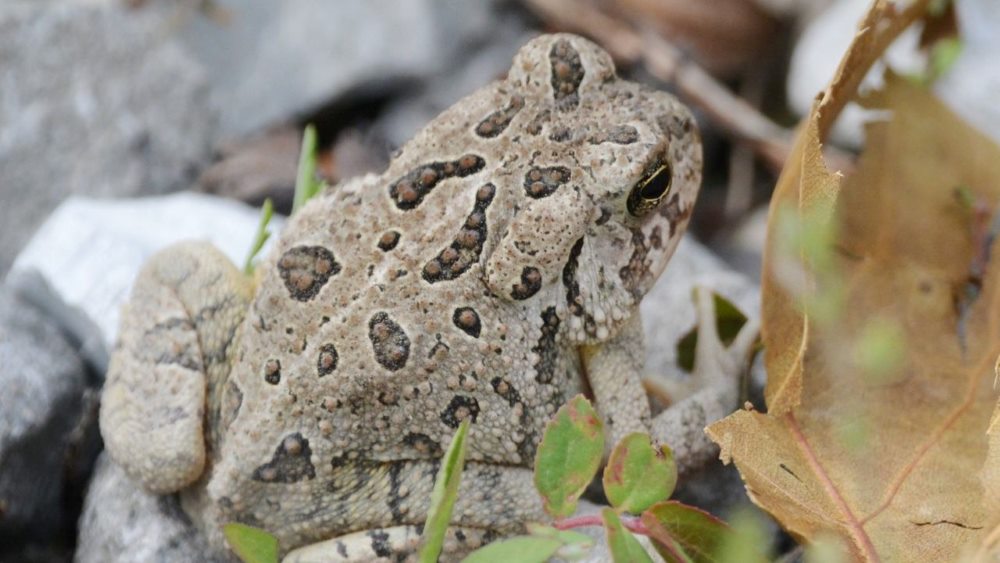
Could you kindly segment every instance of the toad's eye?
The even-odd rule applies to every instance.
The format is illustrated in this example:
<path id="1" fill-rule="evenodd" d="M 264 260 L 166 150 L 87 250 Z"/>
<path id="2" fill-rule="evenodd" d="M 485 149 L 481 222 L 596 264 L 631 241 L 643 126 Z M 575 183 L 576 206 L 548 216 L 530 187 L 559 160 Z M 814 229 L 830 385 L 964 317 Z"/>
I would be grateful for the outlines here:
<path id="1" fill-rule="evenodd" d="M 627 207 L 630 214 L 637 217 L 642 216 L 656 208 L 669 193 L 672 183 L 672 171 L 668 163 L 662 163 L 654 168 L 652 173 L 648 175 L 633 188 L 627 199 Z"/>

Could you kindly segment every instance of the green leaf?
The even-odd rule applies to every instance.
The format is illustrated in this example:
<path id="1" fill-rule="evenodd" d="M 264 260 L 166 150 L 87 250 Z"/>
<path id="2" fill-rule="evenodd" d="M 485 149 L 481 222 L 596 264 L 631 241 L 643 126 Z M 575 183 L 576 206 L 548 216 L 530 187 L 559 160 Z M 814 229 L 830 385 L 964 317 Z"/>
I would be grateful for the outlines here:
<path id="1" fill-rule="evenodd" d="M 463 563 L 503 563 L 514 561 L 521 563 L 544 563 L 558 551 L 564 545 L 560 540 L 552 537 L 524 536 L 519 536 L 491 543 L 473 552 L 463 559 Z"/>
<path id="2" fill-rule="evenodd" d="M 271 235 L 268 225 L 273 215 L 273 203 L 270 198 L 266 198 L 263 203 L 261 211 L 261 217 L 253 241 L 251 248 L 244 265 L 244 273 L 247 275 L 253 275 L 254 267 L 253 261 Z"/>
<path id="3" fill-rule="evenodd" d="M 643 433 L 633 433 L 624 437 L 615 447 L 611 454 L 603 475 L 603 484 L 605 493 L 611 505 L 619 511 L 637 514 L 659 501 L 669 498 L 673 491 L 677 480 L 677 470 L 670 447 L 664 446 L 658 451 L 652 446 L 649 435 Z"/>
<path id="4" fill-rule="evenodd" d="M 317 137 L 314 125 L 307 125 L 304 131 L 294 192 L 292 214 L 297 211 L 310 199 L 323 189 L 323 182 L 316 177 L 317 144 Z"/>
<path id="5" fill-rule="evenodd" d="M 748 319 L 745 314 L 741 311 L 730 301 L 717 293 L 713 292 L 713 298 L 715 303 L 716 325 L 720 340 L 725 344 L 730 345 Z M 684 370 L 690 373 L 694 371 L 695 353 L 697 342 L 697 327 L 695 326 L 676 343 L 677 363 Z"/>
<path id="6" fill-rule="evenodd" d="M 653 563 L 645 549 L 633 535 L 623 527 L 619 516 L 612 508 L 606 508 L 601 511 L 612 559 L 616 563 L 632 562 L 641 563 L 647 562 Z"/>
<path id="7" fill-rule="evenodd" d="M 851 561 L 849 547 L 844 543 L 846 539 L 831 535 L 820 535 L 807 544 L 801 560 L 805 563 L 848 563 Z"/>
<path id="8" fill-rule="evenodd" d="M 465 440 L 469 427 L 468 417 L 459 426 L 442 461 L 431 496 L 431 503 L 424 529 L 419 558 L 420 563 L 435 563 L 441 551 L 445 534 L 450 520 L 453 507 L 457 496 L 466 454 L 466 444 Z"/>
<path id="9" fill-rule="evenodd" d="M 556 528 L 536 523 L 527 523 L 526 527 L 528 531 L 532 536 L 543 537 L 551 537 L 559 540 L 565 545 L 574 545 L 578 544 L 589 548 L 593 546 L 593 539 L 585 534 L 571 530 L 560 530 Z"/>
<path id="10" fill-rule="evenodd" d="M 465 558 L 463 562 L 479 563 L 516 561 L 529 563 L 536 562 L 541 563 L 554 556 L 567 560 L 577 559 L 593 547 L 593 539 L 584 534 L 570 530 L 559 530 L 555 528 L 535 523 L 528 523 L 526 526 L 531 536 L 520 536 L 492 543 L 475 551 Z"/>
<path id="11" fill-rule="evenodd" d="M 933 79 L 941 76 L 947 72 L 952 67 L 963 51 L 963 44 L 959 38 L 955 37 L 950 37 L 941 39 L 934 43 L 930 51 L 930 57 L 929 61 L 930 67 L 929 73 Z"/>
<path id="12" fill-rule="evenodd" d="M 535 459 L 534 480 L 537 489 L 542 497 L 545 511 L 554 518 L 567 517 L 575 511 L 577 500 L 595 475 L 600 465 L 604 449 L 603 424 L 587 400 L 581 395 L 577 395 L 560 408 L 553 420 L 548 422 Z"/>
<path id="13" fill-rule="evenodd" d="M 757 509 L 750 507 L 744 507 L 736 510 L 729 518 L 729 530 L 724 533 L 718 545 L 713 551 L 712 561 L 717 561 L 721 563 L 767 563 L 773 559 L 770 552 L 771 536 L 765 524 L 766 517 Z"/>
<path id="14" fill-rule="evenodd" d="M 279 561 L 278 557 L 279 547 L 277 538 L 264 530 L 238 523 L 230 523 L 225 525 L 223 529 L 224 535 L 231 548 L 244 563 L 275 563 Z"/>
<path id="15" fill-rule="evenodd" d="M 712 515 L 697 508 L 675 501 L 664 501 L 654 505 L 644 512 L 641 517 L 642 522 L 647 528 L 657 550 L 668 563 L 681 562 L 716 562 L 721 560 L 714 557 L 720 545 L 730 530 L 725 523 Z"/>

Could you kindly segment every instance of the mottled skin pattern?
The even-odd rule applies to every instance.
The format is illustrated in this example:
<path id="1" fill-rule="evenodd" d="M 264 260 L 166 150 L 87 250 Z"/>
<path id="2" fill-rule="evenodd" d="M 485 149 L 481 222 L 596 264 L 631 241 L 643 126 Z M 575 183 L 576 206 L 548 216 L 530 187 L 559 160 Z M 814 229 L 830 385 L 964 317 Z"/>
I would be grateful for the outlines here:
<path id="1" fill-rule="evenodd" d="M 616 78 L 610 56 L 593 44 L 573 35 L 546 35 L 531 42 L 516 56 L 508 77 L 479 90 L 436 118 L 396 155 L 385 172 L 337 185 L 308 203 L 289 222 L 270 256 L 260 266 L 256 290 L 214 249 L 194 242 L 162 251 L 143 271 L 126 312 L 103 399 L 101 428 L 112 457 L 151 492 L 180 492 L 185 511 L 221 546 L 221 523 L 238 521 L 269 529 L 286 549 L 341 536 L 331 557 L 363 559 L 403 551 L 424 518 L 439 458 L 461 420 L 472 419 L 468 464 L 454 518 L 456 541 L 475 544 L 542 515 L 529 470 L 546 420 L 572 395 L 587 390 L 615 436 L 649 427 L 649 407 L 639 381 L 642 338 L 637 305 L 665 266 L 686 226 L 700 182 L 701 147 L 691 114 L 670 95 Z"/>

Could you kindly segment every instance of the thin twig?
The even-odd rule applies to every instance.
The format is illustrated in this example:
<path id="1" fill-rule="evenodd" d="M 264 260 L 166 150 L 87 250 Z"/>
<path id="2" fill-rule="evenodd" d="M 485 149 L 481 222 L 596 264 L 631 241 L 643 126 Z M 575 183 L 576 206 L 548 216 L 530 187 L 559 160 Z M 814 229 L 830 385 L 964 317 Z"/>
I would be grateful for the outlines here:
<path id="1" fill-rule="evenodd" d="M 781 170 L 792 149 L 793 131 L 780 126 L 762 114 L 744 100 L 734 94 L 702 68 L 683 55 L 679 49 L 652 31 L 641 31 L 603 13 L 589 3 L 572 0 L 522 0 L 526 5 L 554 27 L 578 32 L 593 38 L 611 53 L 616 60 L 629 64 L 642 64 L 649 73 L 658 79 L 675 85 L 680 95 L 687 101 L 703 110 L 714 123 L 748 146 L 776 173 Z M 826 156 L 829 166 L 846 172 L 853 168 L 853 158 L 842 152 L 827 147 Z"/>
<path id="2" fill-rule="evenodd" d="M 595 526 L 603 526 L 604 522 L 601 514 L 589 514 L 587 515 L 575 516 L 555 521 L 552 526 L 560 530 L 567 530 L 575 528 Z M 634 533 L 649 536 L 650 532 L 640 518 L 627 515 L 621 515 L 620 517 L 623 527 Z"/>

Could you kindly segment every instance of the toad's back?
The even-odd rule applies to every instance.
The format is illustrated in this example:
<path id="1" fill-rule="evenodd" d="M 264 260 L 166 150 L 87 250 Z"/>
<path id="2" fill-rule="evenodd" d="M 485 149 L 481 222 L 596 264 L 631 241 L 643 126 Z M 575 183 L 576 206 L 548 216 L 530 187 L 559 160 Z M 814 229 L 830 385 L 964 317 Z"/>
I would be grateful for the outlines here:
<path id="1" fill-rule="evenodd" d="M 516 196 L 486 164 L 486 157 L 467 152 L 440 166 L 441 176 L 454 169 L 455 176 L 440 180 L 416 209 L 399 210 L 390 195 L 394 171 L 339 186 L 304 208 L 287 230 L 261 281 L 261 289 L 246 319 L 229 387 L 254 409 L 226 415 L 230 426 L 223 440 L 237 439 L 241 432 L 257 445 L 264 465 L 287 436 L 300 435 L 308 441 L 315 457 L 329 463 L 357 458 L 383 461 L 439 457 L 458 424 L 467 417 L 475 423 L 469 458 L 505 464 L 530 463 L 539 437 L 534 432 L 578 386 L 575 356 L 561 352 L 557 316 L 550 311 L 546 323 L 535 301 L 502 299 L 493 294 L 484 281 L 483 257 L 492 249 Z"/>

